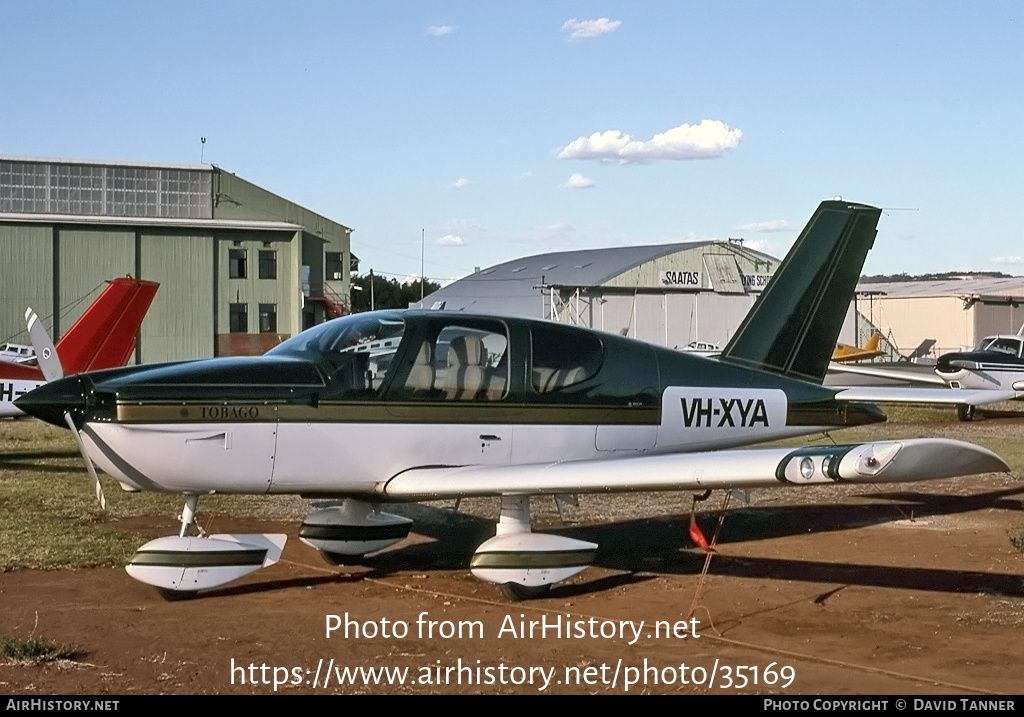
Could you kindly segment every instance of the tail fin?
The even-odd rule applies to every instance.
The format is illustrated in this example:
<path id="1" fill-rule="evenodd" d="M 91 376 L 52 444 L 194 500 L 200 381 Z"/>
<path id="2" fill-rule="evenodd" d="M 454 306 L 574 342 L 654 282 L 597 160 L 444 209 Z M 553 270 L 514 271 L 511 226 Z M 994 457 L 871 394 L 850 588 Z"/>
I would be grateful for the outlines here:
<path id="1" fill-rule="evenodd" d="M 760 297 L 720 356 L 720 360 L 818 383 L 822 383 L 831 356 L 854 293 L 865 258 L 874 241 L 881 209 L 842 201 L 826 201 L 820 205 Z"/>
<path id="2" fill-rule="evenodd" d="M 873 333 L 863 348 L 865 352 L 870 352 L 877 351 L 879 346 L 879 335 Z"/>
<path id="3" fill-rule="evenodd" d="M 70 375 L 88 371 L 119 367 L 125 364 L 135 347 L 137 332 L 160 284 L 153 282 L 128 278 L 113 279 L 104 291 L 55 346 L 65 373 Z"/>

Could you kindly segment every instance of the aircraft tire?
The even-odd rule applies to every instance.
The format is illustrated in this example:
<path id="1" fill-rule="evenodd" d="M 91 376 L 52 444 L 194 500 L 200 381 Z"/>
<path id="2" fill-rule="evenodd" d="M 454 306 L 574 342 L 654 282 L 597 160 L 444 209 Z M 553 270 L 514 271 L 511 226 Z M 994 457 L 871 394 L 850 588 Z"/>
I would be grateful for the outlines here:
<path id="1" fill-rule="evenodd" d="M 172 602 L 176 602 L 188 600 L 195 598 L 199 591 L 182 591 L 156 587 L 158 592 L 165 601 Z"/>
<path id="2" fill-rule="evenodd" d="M 323 558 L 327 563 L 333 566 L 360 565 L 364 562 L 364 555 L 351 555 L 325 551 L 320 551 Z"/>
<path id="3" fill-rule="evenodd" d="M 548 584 L 537 586 L 528 586 L 513 582 L 507 582 L 500 585 L 500 589 L 503 595 L 508 599 L 515 602 L 530 599 L 538 598 L 548 593 L 552 585 Z"/>
<path id="4" fill-rule="evenodd" d="M 972 421 L 975 415 L 975 406 L 967 404 L 961 404 L 956 407 L 958 419 L 963 422 Z"/>

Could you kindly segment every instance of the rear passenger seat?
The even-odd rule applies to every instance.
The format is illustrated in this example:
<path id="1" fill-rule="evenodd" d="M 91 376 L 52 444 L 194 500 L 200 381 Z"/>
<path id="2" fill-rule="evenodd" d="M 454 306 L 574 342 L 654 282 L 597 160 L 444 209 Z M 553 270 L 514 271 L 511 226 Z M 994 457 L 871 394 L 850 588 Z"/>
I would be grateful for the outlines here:
<path id="1" fill-rule="evenodd" d="M 533 384 L 538 393 L 547 393 L 555 391 L 583 380 L 586 376 L 586 370 L 581 366 L 568 368 L 554 369 L 543 367 L 534 367 L 533 372 Z"/>

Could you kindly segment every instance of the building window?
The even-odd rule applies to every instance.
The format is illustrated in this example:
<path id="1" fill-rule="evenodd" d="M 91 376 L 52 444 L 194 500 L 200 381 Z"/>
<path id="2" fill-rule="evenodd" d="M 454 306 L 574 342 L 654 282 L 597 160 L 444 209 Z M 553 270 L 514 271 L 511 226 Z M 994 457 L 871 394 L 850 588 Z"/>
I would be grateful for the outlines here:
<path id="1" fill-rule="evenodd" d="M 229 306 L 229 331 L 233 333 L 248 333 L 247 304 L 243 303 L 231 303 Z"/>
<path id="2" fill-rule="evenodd" d="M 330 281 L 339 281 L 343 280 L 344 273 L 343 258 L 343 254 L 339 252 L 325 252 L 325 261 L 326 279 Z"/>
<path id="3" fill-rule="evenodd" d="M 261 333 L 277 333 L 277 309 L 276 304 L 267 304 L 261 303 L 259 306 L 259 329 Z"/>
<path id="4" fill-rule="evenodd" d="M 227 249 L 227 276 L 233 279 L 246 279 L 246 249 Z"/>
<path id="5" fill-rule="evenodd" d="M 124 165 L 113 166 L 76 162 L 48 162 L 13 160 L 0 160 L 0 212 L 67 213 L 102 216 L 193 218 L 212 218 L 212 171 Z"/>
<path id="6" fill-rule="evenodd" d="M 277 279 L 277 254 L 276 250 L 260 250 L 258 259 L 259 261 L 259 279 Z"/>

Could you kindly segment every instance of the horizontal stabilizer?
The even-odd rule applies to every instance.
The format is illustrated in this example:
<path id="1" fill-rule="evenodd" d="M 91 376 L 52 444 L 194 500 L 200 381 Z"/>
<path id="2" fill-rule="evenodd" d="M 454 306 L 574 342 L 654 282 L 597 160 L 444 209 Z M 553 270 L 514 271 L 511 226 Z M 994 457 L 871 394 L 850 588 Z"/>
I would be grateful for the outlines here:
<path id="1" fill-rule="evenodd" d="M 930 385 L 947 386 L 946 382 L 932 370 L 925 372 L 919 371 L 912 368 L 884 368 L 871 364 L 851 364 L 831 363 L 828 368 L 829 372 L 853 374 L 908 383 L 917 383 Z M 912 367 L 913 363 L 907 365 Z"/>
<path id="2" fill-rule="evenodd" d="M 425 500 L 479 496 L 556 494 L 570 492 L 600 493 L 671 490 L 727 489 L 809 484 L 905 482 L 1010 470 L 1004 461 L 992 451 L 965 442 L 937 438 L 792 448 L 775 448 L 645 456 L 610 460 L 579 461 L 519 466 L 476 466 L 414 469 L 400 473 L 378 487 L 377 492 L 385 498 L 404 500 Z"/>
<path id="3" fill-rule="evenodd" d="M 1010 390 L 991 390 L 983 389 L 977 390 L 941 388 L 937 389 L 921 388 L 897 388 L 864 386 L 842 389 L 836 395 L 836 400 L 847 401 L 860 401 L 890 403 L 909 403 L 980 406 L 1018 398 L 1018 392 Z"/>

